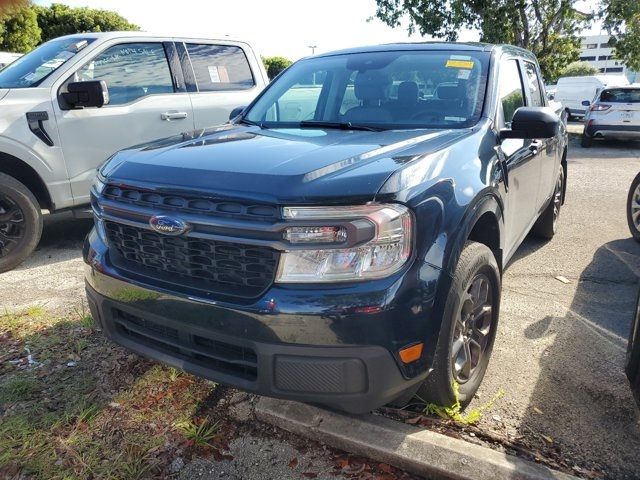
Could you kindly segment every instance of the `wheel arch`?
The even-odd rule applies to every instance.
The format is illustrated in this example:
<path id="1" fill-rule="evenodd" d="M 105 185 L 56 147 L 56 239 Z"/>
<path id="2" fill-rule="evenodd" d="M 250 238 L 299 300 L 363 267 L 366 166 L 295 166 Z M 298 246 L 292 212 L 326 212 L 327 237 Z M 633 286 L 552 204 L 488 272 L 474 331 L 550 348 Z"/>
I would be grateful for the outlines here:
<path id="1" fill-rule="evenodd" d="M 45 183 L 37 172 L 25 162 L 14 156 L 0 151 L 0 172 L 10 176 L 21 182 L 31 191 L 38 201 L 41 208 L 53 210 L 54 206 L 49 192 Z"/>

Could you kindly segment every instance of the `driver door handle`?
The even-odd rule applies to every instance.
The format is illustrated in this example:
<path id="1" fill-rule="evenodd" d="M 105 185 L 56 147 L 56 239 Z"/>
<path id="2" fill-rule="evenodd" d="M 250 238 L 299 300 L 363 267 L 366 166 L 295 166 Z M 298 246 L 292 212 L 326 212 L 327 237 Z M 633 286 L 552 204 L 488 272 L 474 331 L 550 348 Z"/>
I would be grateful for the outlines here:
<path id="1" fill-rule="evenodd" d="M 529 145 L 529 150 L 530 150 L 535 153 L 540 150 L 543 146 L 543 142 L 540 140 L 533 140 Z"/>
<path id="2" fill-rule="evenodd" d="M 188 115 L 187 112 L 169 111 L 161 114 L 161 119 L 164 120 L 169 121 L 173 120 L 186 119 Z"/>

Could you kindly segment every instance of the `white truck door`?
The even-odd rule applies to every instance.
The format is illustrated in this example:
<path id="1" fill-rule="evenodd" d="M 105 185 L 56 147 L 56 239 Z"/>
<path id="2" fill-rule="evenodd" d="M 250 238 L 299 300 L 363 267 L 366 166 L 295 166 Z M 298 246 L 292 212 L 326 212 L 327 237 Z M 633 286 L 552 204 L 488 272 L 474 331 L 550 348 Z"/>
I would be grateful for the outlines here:
<path id="1" fill-rule="evenodd" d="M 77 81 L 102 80 L 106 82 L 110 97 L 109 104 L 99 108 L 92 108 L 65 110 L 60 108 L 58 99 L 54 97 L 54 107 L 75 205 L 81 205 L 89 202 L 89 189 L 97 166 L 120 149 L 194 129 L 193 113 L 189 96 L 182 80 L 182 72 L 171 68 L 169 59 L 176 58 L 174 43 L 136 41 L 111 45 L 77 70 L 65 83 Z"/>
<path id="2" fill-rule="evenodd" d="M 256 62 L 255 56 L 249 48 L 245 49 L 238 45 L 200 41 L 196 43 L 188 41 L 184 43 L 177 43 L 178 50 L 182 51 L 181 57 L 186 81 L 190 93 L 194 114 L 194 123 L 197 129 L 209 127 L 227 122 L 231 111 L 236 107 L 248 105 L 264 87 L 263 71 Z"/>

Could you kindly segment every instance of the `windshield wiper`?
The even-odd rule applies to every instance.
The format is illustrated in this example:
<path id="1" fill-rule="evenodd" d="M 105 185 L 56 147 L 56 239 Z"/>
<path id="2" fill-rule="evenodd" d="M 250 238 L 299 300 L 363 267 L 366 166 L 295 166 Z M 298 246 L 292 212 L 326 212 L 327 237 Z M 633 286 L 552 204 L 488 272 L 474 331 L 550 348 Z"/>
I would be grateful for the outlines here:
<path id="1" fill-rule="evenodd" d="M 378 131 L 384 130 L 382 128 L 373 127 L 364 125 L 354 124 L 350 122 L 340 122 L 318 121 L 301 121 L 299 125 L 301 129 L 302 128 L 330 128 L 346 130 Z"/>
<path id="2" fill-rule="evenodd" d="M 237 122 L 246 125 L 257 126 L 261 128 L 262 129 L 266 129 L 267 127 L 261 122 L 257 122 L 245 119 L 246 118 L 243 118 Z"/>

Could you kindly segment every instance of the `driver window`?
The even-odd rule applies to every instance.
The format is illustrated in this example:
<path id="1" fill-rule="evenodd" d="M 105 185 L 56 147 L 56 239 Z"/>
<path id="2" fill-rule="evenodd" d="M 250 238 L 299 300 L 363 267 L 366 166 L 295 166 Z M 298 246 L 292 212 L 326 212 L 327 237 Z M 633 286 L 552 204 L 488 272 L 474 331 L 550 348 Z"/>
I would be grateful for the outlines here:
<path id="1" fill-rule="evenodd" d="M 523 88 L 517 61 L 515 60 L 506 60 L 501 66 L 499 74 L 499 96 L 503 114 L 504 123 L 506 128 L 510 128 L 513 117 L 516 110 L 524 105 L 524 99 Z"/>
<path id="2" fill-rule="evenodd" d="M 117 45 L 109 48 L 79 69 L 76 73 L 74 81 L 104 80 L 108 87 L 110 99 L 109 105 L 120 105 L 132 102 L 139 98 L 152 94 L 173 93 L 174 89 L 167 60 L 162 43 L 131 43 Z"/>

